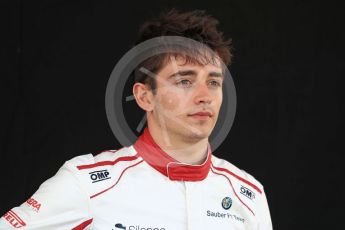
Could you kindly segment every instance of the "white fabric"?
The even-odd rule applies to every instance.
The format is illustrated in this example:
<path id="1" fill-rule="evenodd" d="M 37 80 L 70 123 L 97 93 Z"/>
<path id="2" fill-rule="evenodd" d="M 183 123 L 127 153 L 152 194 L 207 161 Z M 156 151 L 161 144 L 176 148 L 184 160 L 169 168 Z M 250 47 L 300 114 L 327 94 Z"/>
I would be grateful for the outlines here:
<path id="1" fill-rule="evenodd" d="M 228 162 L 212 156 L 210 169 L 205 179 L 201 181 L 173 181 L 148 164 L 136 151 L 134 147 L 130 146 L 117 151 L 107 151 L 95 156 L 91 154 L 76 157 L 64 164 L 55 176 L 43 183 L 30 201 L 14 208 L 0 219 L 0 229 L 40 229 L 44 230 L 51 229 L 72 229 L 84 222 L 92 220 L 91 224 L 87 225 L 84 229 L 115 230 L 123 229 L 130 230 L 214 230 L 244 229 L 251 230 L 272 230 L 272 225 L 269 210 L 263 187 L 256 179 Z M 222 205 L 224 197 L 229 197 L 232 203 L 230 208 L 226 210 Z M 91 164 L 90 168 L 78 169 L 78 166 Z M 256 186 L 259 191 L 250 185 Z M 221 168 L 229 171 L 219 170 Z"/>

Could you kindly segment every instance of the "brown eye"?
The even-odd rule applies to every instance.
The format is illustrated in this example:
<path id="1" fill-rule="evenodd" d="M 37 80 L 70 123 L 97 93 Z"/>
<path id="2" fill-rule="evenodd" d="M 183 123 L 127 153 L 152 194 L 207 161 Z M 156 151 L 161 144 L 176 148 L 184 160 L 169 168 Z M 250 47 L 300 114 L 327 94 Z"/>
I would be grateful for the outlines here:
<path id="1" fill-rule="evenodd" d="M 216 87 L 221 86 L 221 83 L 217 81 L 210 81 L 209 83 L 211 86 L 215 86 Z"/>

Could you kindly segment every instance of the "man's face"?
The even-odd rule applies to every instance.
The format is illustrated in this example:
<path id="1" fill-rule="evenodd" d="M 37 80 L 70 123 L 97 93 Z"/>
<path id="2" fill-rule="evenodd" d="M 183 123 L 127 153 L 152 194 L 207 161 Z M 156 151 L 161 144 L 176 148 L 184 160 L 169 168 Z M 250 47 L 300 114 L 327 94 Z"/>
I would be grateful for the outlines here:
<path id="1" fill-rule="evenodd" d="M 170 137 L 181 137 L 186 141 L 194 142 L 208 137 L 211 133 L 216 123 L 222 101 L 222 92 L 223 76 L 220 61 L 213 64 L 202 65 L 187 63 L 183 57 L 176 58 L 171 57 L 169 62 L 163 67 L 156 77 L 156 93 L 154 96 L 154 108 L 152 112 L 152 121 L 164 132 Z"/>

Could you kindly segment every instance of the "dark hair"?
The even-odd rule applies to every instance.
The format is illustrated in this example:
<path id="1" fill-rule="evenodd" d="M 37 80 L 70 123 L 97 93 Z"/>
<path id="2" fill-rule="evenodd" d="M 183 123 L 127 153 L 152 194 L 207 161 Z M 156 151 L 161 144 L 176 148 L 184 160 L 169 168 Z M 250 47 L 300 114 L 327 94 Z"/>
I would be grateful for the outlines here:
<path id="1" fill-rule="evenodd" d="M 227 40 L 223 39 L 223 33 L 217 29 L 218 21 L 203 10 L 197 10 L 180 13 L 175 8 L 165 13 L 162 13 L 158 19 L 147 21 L 140 27 L 138 37 L 136 44 L 143 42 L 152 38 L 163 36 L 180 36 L 192 39 L 205 45 L 218 55 L 226 66 L 231 63 L 232 53 L 231 39 Z M 153 73 L 157 73 L 164 65 L 170 56 L 179 56 L 179 53 L 166 53 L 155 55 L 145 60 L 137 66 L 134 72 L 134 81 L 148 84 L 153 91 L 156 87 L 156 80 L 140 70 L 143 67 Z M 196 62 L 200 64 L 206 64 L 205 62 L 195 59 L 187 54 L 183 56 L 186 57 L 186 62 Z"/>

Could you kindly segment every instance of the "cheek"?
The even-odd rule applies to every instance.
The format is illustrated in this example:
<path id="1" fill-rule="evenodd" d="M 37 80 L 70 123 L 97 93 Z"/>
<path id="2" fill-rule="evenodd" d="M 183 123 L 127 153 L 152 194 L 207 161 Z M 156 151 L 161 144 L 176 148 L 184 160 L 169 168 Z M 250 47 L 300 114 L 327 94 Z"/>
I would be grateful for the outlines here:
<path id="1" fill-rule="evenodd" d="M 175 111 L 176 110 L 181 106 L 182 100 L 181 96 L 175 92 L 167 91 L 163 92 L 162 93 L 160 96 L 160 102 L 159 100 L 161 107 L 162 107 L 167 110 L 171 111 Z"/>
<path id="2" fill-rule="evenodd" d="M 217 102 L 219 106 L 220 107 L 222 103 L 223 99 L 223 92 L 221 91 L 218 96 Z"/>

